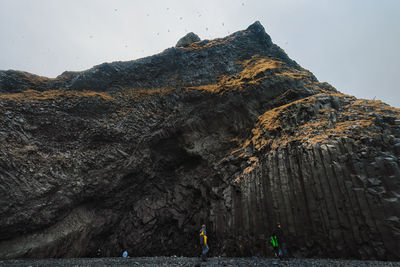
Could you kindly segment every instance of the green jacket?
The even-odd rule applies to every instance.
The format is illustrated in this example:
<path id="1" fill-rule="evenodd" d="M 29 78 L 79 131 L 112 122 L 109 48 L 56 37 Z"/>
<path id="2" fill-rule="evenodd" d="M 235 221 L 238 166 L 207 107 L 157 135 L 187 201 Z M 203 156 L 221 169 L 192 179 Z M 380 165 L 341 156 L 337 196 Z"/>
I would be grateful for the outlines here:
<path id="1" fill-rule="evenodd" d="M 276 235 L 272 236 L 270 236 L 270 242 L 274 248 L 279 246 L 278 244 L 278 240 Z"/>

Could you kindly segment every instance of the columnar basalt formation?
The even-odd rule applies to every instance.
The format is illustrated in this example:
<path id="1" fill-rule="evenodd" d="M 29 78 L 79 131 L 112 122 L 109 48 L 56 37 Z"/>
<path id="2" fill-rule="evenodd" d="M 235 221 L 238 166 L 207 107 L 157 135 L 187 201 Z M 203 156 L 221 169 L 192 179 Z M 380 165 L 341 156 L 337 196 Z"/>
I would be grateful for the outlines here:
<path id="1" fill-rule="evenodd" d="M 201 223 L 207 224 L 212 255 L 236 256 L 269 255 L 265 239 L 278 221 L 285 228 L 290 253 L 299 256 L 310 256 L 370 259 L 400 259 L 400 111 L 379 101 L 361 100 L 341 93 L 327 83 L 322 83 L 286 55 L 270 38 L 257 21 L 247 29 L 219 39 L 198 41 L 194 39 L 150 57 L 128 62 L 105 63 L 83 72 L 65 72 L 54 79 L 16 71 L 0 71 L 0 179 L 0 258 L 43 257 L 117 256 L 127 248 L 132 256 L 173 255 L 197 256 L 200 251 L 197 233 Z"/>

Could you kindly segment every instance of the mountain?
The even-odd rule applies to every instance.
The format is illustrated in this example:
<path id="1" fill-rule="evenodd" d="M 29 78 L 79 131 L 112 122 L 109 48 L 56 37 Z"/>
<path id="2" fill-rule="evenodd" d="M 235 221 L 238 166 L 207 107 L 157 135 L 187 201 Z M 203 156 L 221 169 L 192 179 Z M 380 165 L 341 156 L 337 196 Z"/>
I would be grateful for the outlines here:
<path id="1" fill-rule="evenodd" d="M 127 62 L 104 63 L 82 72 L 66 72 L 53 79 L 12 70 L 0 72 L 0 258 L 87 257 L 120 256 L 125 249 L 133 256 L 177 255 L 198 256 L 200 252 L 198 232 L 202 223 L 207 225 L 211 255 L 232 256 L 273 255 L 266 240 L 279 221 L 282 225 L 289 250 L 294 256 L 371 259 L 400 259 L 400 110 L 378 101 L 364 100 L 343 94 L 327 83 L 319 82 L 315 76 L 292 60 L 272 40 L 258 21 L 246 29 L 220 39 L 202 40 L 192 33 L 178 41 L 177 46 L 150 57 Z"/>

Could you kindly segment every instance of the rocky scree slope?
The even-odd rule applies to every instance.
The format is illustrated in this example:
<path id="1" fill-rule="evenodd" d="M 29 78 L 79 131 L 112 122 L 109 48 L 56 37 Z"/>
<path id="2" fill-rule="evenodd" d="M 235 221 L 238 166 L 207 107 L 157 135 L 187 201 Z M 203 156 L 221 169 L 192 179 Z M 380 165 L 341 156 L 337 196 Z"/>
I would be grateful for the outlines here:
<path id="1" fill-rule="evenodd" d="M 211 254 L 234 256 L 272 255 L 264 242 L 278 221 L 286 231 L 289 250 L 293 255 L 369 259 L 400 259 L 400 241 L 400 114 L 399 110 L 378 101 L 361 100 L 342 94 L 328 84 L 319 82 L 312 73 L 302 68 L 273 43 L 260 23 L 256 22 L 245 30 L 220 39 L 196 41 L 196 38 L 154 56 L 128 62 L 105 63 L 83 72 L 65 72 L 53 80 L 18 71 L 0 71 L 0 258 L 89 257 L 119 256 L 125 248 L 133 256 L 177 255 L 196 256 L 200 253 L 197 234 L 201 223 L 207 223 Z"/>

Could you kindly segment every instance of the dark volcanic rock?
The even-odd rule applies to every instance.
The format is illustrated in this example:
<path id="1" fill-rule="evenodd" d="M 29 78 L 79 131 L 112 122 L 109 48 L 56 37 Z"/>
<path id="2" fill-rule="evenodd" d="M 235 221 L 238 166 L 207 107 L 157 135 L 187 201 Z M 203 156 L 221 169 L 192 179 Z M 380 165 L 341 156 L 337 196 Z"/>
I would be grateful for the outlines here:
<path id="1" fill-rule="evenodd" d="M 197 35 L 192 32 L 191 32 L 187 34 L 178 41 L 175 47 L 186 47 L 195 42 L 198 42 L 202 40 L 197 36 Z"/>
<path id="2" fill-rule="evenodd" d="M 245 30 L 220 39 L 199 41 L 184 47 L 170 48 L 155 56 L 129 62 L 105 63 L 83 72 L 66 72 L 54 79 L 50 79 L 20 72 L 4 71 L 0 73 L 0 141 L 0 258 L 33 257 L 51 257 L 118 256 L 127 248 L 132 256 L 176 255 L 197 256 L 200 251 L 197 234 L 201 223 L 207 223 L 212 255 L 246 256 L 272 254 L 264 242 L 278 220 L 284 226 L 291 254 L 299 256 L 313 256 L 379 259 L 399 259 L 400 227 L 399 110 L 378 101 L 360 100 L 340 93 L 327 83 L 321 83 L 308 71 L 302 68 L 273 43 L 260 24 L 256 23 Z"/>

